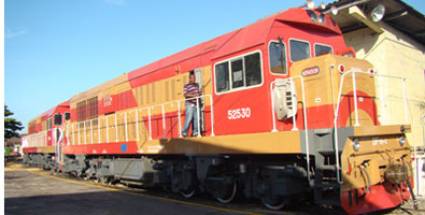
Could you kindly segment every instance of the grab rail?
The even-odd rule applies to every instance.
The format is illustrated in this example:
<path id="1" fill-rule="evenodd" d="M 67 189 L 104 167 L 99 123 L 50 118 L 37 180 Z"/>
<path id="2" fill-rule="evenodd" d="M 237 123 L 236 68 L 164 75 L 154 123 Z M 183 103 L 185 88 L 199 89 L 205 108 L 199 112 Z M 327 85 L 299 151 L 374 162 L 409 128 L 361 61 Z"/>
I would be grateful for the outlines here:
<path id="1" fill-rule="evenodd" d="M 358 68 L 352 68 L 341 75 L 339 88 L 338 95 L 337 105 L 334 111 L 334 120 L 333 124 L 334 128 L 334 143 L 336 163 L 336 174 L 338 183 L 342 184 L 343 183 L 340 172 L 341 168 L 340 166 L 339 153 L 339 143 L 338 132 L 337 127 L 338 129 L 338 124 L 340 104 L 342 96 L 345 77 L 351 74 L 352 76 L 352 81 L 353 95 L 354 105 L 355 121 L 354 126 L 356 127 L 360 126 L 358 115 L 357 92 L 356 73 L 360 74 L 364 74 L 375 77 L 380 77 L 396 79 L 402 81 L 403 94 L 404 108 L 404 117 L 407 124 L 409 118 L 408 113 L 410 113 L 408 109 L 408 103 L 406 82 L 406 78 L 398 77 L 400 76 L 383 75 L 369 72 L 365 72 Z M 382 99 L 384 98 L 379 98 Z"/>
<path id="2" fill-rule="evenodd" d="M 162 138 L 166 138 L 167 132 L 168 130 L 166 120 L 166 106 L 171 105 L 177 105 L 178 133 L 179 131 L 178 137 L 182 137 L 181 103 L 196 99 L 197 111 L 197 124 L 198 130 L 201 131 L 201 116 L 200 99 L 209 99 L 210 106 L 210 136 L 215 136 L 214 129 L 214 105 L 212 95 L 202 95 L 197 97 L 177 100 L 151 105 L 144 107 L 126 111 L 122 113 L 115 112 L 102 118 L 106 120 L 104 127 L 102 127 L 102 121 L 100 117 L 80 122 L 69 123 L 71 125 L 66 126 L 67 134 L 73 136 L 70 138 L 71 145 L 76 143 L 80 144 L 82 143 L 87 144 L 88 141 L 87 136 L 89 132 L 90 136 L 90 144 L 94 143 L 94 139 L 93 121 L 97 119 L 97 142 L 101 143 L 101 129 L 106 129 L 105 139 L 108 144 L 110 141 L 109 129 L 113 127 L 115 135 L 115 142 L 119 142 L 122 138 L 119 137 L 118 127 L 123 125 L 124 131 L 124 141 L 128 142 L 130 138 L 129 135 L 129 121 L 128 114 L 134 113 L 135 138 L 138 142 L 140 138 L 139 123 L 144 120 L 139 117 L 140 113 L 143 112 L 147 113 L 147 120 L 148 140 L 152 140 L 152 135 L 153 131 L 152 126 L 152 111 L 156 108 L 160 107 L 160 113 L 162 125 Z M 123 123 L 118 124 L 117 114 L 123 114 Z M 109 126 L 109 121 L 110 117 L 113 117 L 113 125 Z M 202 135 L 200 131 L 196 137 L 201 137 Z M 74 124 L 76 124 L 78 128 L 74 129 Z M 75 140 L 75 135 L 77 135 L 77 143 Z M 80 123 L 83 123 L 83 128 L 81 128 Z M 71 126 L 71 132 L 67 131 Z M 84 134 L 84 140 L 81 138 Z"/>
<path id="3" fill-rule="evenodd" d="M 308 118 L 306 108 L 305 88 L 303 76 L 298 75 L 300 76 L 289 77 L 288 79 L 289 79 L 294 82 L 298 79 L 300 82 L 301 86 L 302 106 L 303 116 L 304 132 L 304 136 L 306 147 L 306 157 L 307 173 L 307 177 L 310 182 L 310 153 L 309 148 L 310 142 L 309 144 L 308 125 Z M 270 85 L 271 101 L 272 123 L 272 132 L 276 132 L 278 131 L 276 127 L 276 119 L 274 105 L 275 103 L 273 93 L 274 86 L 277 80 L 273 80 Z M 293 126 L 292 131 L 296 131 L 298 130 L 296 120 L 296 114 L 293 115 L 292 120 Z M 295 104 L 295 108 L 298 108 L 298 100 L 297 98 L 297 103 Z"/>

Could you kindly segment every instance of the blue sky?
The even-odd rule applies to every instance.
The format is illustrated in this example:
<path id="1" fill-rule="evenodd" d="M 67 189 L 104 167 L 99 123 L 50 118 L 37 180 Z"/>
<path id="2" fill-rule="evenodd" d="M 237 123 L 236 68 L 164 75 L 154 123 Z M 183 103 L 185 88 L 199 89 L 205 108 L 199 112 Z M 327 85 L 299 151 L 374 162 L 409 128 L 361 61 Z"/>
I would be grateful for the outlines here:
<path id="1" fill-rule="evenodd" d="M 284 9 L 302 5 L 305 0 L 293 0 L 289 1 L 279 0 L 226 0 L 204 0 L 159 0 L 155 1 L 125 0 L 5 0 L 5 102 L 14 113 L 16 117 L 25 124 L 32 118 L 74 95 L 141 66 L 201 42 L 251 23 L 259 19 Z M 408 0 L 407 2 L 425 14 L 425 0 Z"/>

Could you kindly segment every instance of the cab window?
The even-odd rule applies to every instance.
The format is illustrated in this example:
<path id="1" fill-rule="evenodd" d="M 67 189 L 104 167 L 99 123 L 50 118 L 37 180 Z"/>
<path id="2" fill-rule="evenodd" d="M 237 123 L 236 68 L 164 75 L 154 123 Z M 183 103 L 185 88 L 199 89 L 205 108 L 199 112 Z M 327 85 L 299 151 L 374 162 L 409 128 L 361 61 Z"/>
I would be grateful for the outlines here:
<path id="1" fill-rule="evenodd" d="M 287 74 L 286 59 L 286 54 L 285 45 L 282 43 L 275 42 L 271 42 L 269 46 L 269 47 L 270 69 L 272 73 L 285 74 Z"/>
<path id="2" fill-rule="evenodd" d="M 232 81 L 232 87 L 233 89 L 241 87 L 243 87 L 245 82 L 244 77 L 246 75 L 242 74 L 244 73 L 243 64 L 243 59 L 241 58 L 242 59 L 235 60 L 231 62 Z"/>
<path id="3" fill-rule="evenodd" d="M 290 49 L 291 61 L 294 62 L 309 58 L 310 56 L 310 46 L 308 42 L 301 41 L 297 40 L 290 40 Z"/>
<path id="4" fill-rule="evenodd" d="M 315 56 L 319 56 L 327 54 L 332 53 L 332 48 L 330 46 L 321 44 L 315 44 L 314 48 L 315 50 Z"/>
<path id="5" fill-rule="evenodd" d="M 69 112 L 67 112 L 63 115 L 65 116 L 65 120 L 67 120 L 67 121 L 71 119 L 71 116 Z"/>
<path id="6" fill-rule="evenodd" d="M 51 129 L 53 127 L 52 124 L 52 118 L 48 118 L 47 121 L 47 129 Z"/>
<path id="7" fill-rule="evenodd" d="M 217 92 L 224 92 L 229 90 L 230 89 L 229 82 L 229 63 L 227 62 L 226 62 L 216 65 L 215 69 L 216 85 Z"/>
<path id="8" fill-rule="evenodd" d="M 248 87 L 258 85 L 262 83 L 261 64 L 260 58 L 260 52 L 249 54 L 242 57 L 238 57 L 218 64 L 215 67 L 216 92 L 225 92 L 230 91 L 234 89 L 243 89 L 244 87 Z"/>
<path id="9" fill-rule="evenodd" d="M 261 84 L 262 80 L 261 69 L 260 56 L 259 52 L 251 55 L 245 56 L 245 72 L 246 82 L 246 86 L 252 86 Z"/>
<path id="10" fill-rule="evenodd" d="M 61 114 L 57 114 L 55 115 L 54 116 L 54 125 L 60 126 L 62 123 L 62 115 Z"/>

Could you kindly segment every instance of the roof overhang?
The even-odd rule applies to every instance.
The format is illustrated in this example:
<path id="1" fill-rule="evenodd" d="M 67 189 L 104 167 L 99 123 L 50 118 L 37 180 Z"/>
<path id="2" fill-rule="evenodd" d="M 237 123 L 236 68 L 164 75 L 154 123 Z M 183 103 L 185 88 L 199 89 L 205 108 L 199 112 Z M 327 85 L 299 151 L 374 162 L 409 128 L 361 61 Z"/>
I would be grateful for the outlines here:
<path id="1" fill-rule="evenodd" d="M 373 31 L 377 33 L 381 33 L 383 32 L 383 28 L 382 30 L 381 26 L 369 19 L 367 15 L 357 6 L 353 6 L 348 8 L 347 14 L 352 17 L 360 23 L 361 23 L 369 28 Z"/>
<path id="2" fill-rule="evenodd" d="M 368 28 L 377 33 L 383 32 L 381 25 L 372 21 L 369 17 L 370 10 L 378 4 L 381 4 L 385 6 L 385 17 L 380 21 L 402 32 L 423 45 L 425 45 L 425 16 L 401 0 L 387 0 L 383 1 L 379 0 L 339 0 L 327 5 L 325 10 L 329 11 L 332 6 L 340 9 L 337 15 L 333 15 L 333 18 L 340 27 L 342 32 L 346 33 L 364 28 Z"/>

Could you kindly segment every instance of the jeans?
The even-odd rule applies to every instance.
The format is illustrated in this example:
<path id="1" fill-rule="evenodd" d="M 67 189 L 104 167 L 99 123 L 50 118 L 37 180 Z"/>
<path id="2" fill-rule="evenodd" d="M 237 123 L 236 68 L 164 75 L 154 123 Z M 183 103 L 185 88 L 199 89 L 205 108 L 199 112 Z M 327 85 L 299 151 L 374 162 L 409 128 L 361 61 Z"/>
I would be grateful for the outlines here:
<path id="1" fill-rule="evenodd" d="M 192 125 L 192 136 L 196 136 L 199 134 L 198 121 L 198 112 L 197 114 L 198 109 L 195 104 L 189 103 L 191 102 L 186 102 L 185 105 L 186 106 L 185 119 L 184 125 L 182 133 L 183 136 L 187 136 L 188 131 L 190 126 Z"/>

